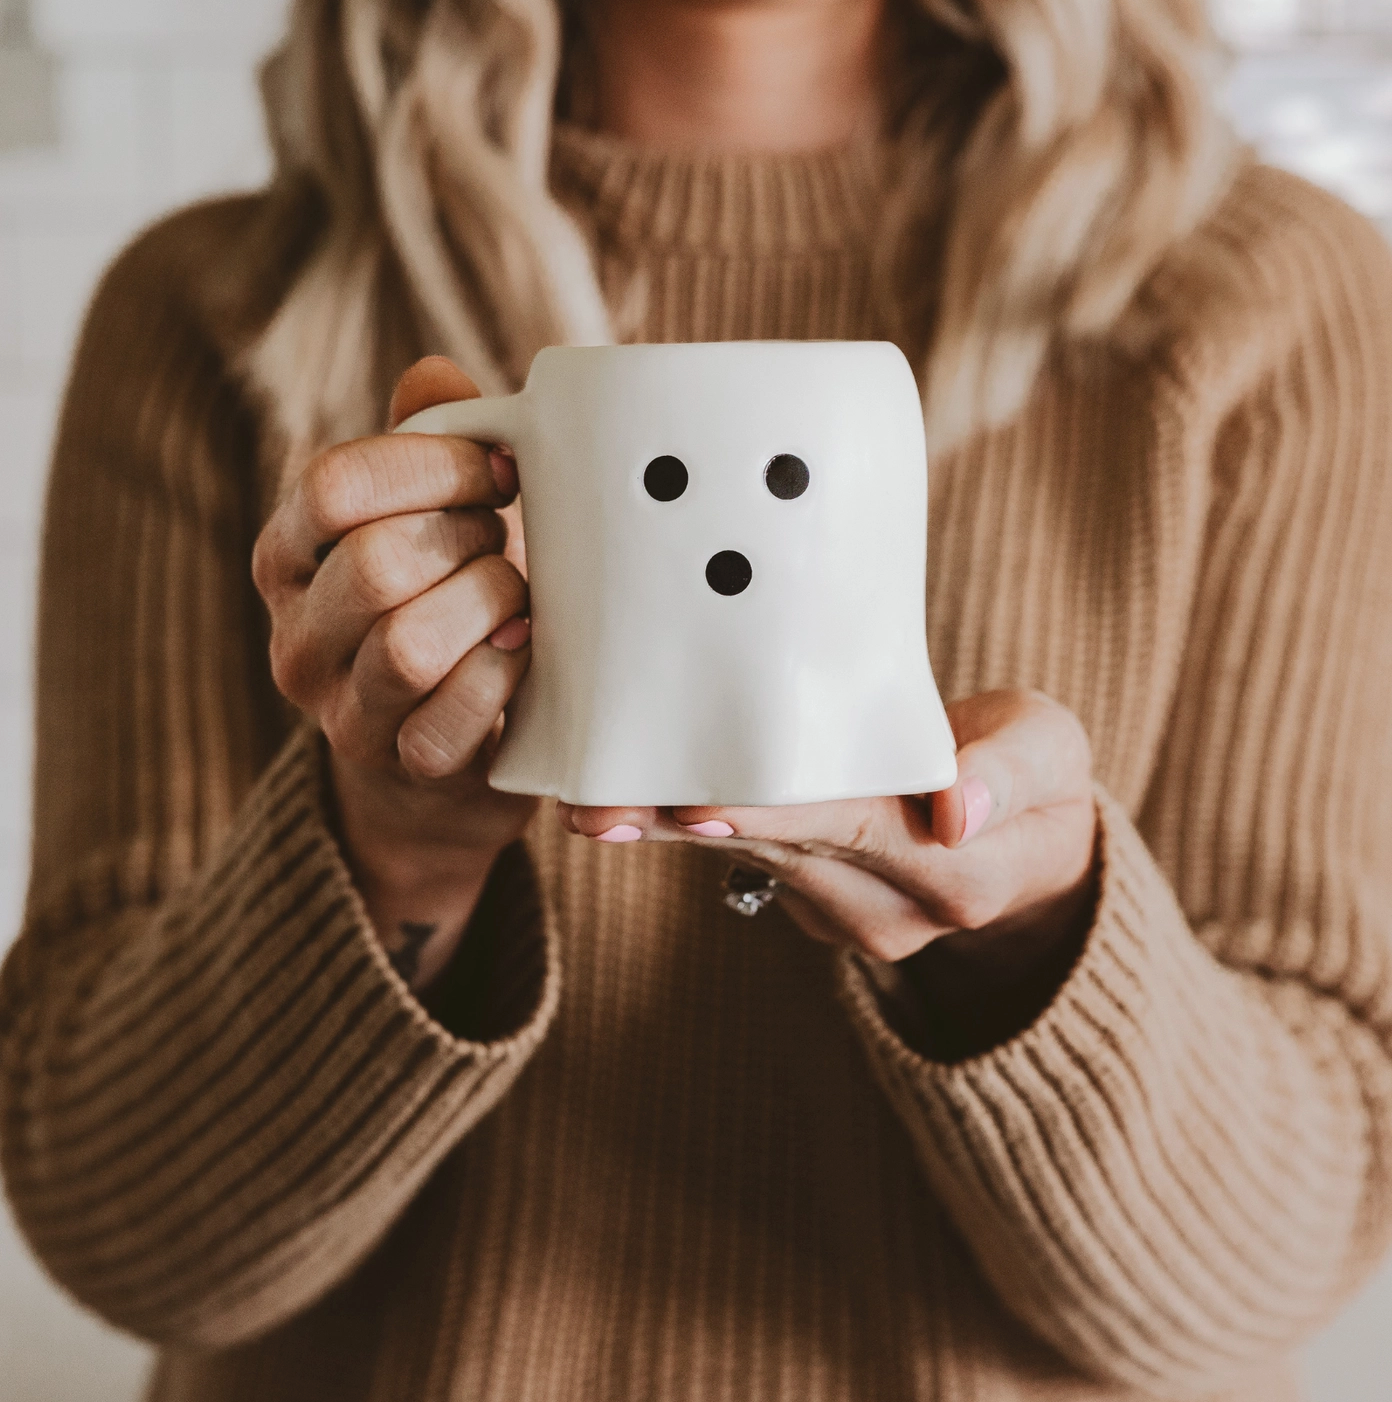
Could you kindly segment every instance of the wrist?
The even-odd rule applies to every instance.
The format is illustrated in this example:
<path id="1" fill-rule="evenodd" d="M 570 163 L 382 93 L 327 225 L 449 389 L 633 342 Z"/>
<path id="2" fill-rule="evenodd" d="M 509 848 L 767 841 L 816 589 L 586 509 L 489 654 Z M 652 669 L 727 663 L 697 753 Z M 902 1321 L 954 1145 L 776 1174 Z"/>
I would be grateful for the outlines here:
<path id="1" fill-rule="evenodd" d="M 482 882 L 500 851 L 520 835 L 535 805 L 533 800 L 494 794 L 481 773 L 467 773 L 448 783 L 423 784 L 402 772 L 381 771 L 354 764 L 328 748 L 329 806 L 349 864 L 364 881 L 375 887 L 443 891 L 465 882 Z"/>
<path id="2" fill-rule="evenodd" d="M 422 994 L 454 957 L 487 882 L 497 852 L 480 849 L 432 849 L 371 840 L 346 845 L 345 856 L 375 934 L 393 966 L 414 993 Z"/>
<path id="3" fill-rule="evenodd" d="M 423 841 L 412 835 L 404 836 L 376 827 L 342 822 L 345 858 L 364 897 L 368 900 L 410 892 L 420 899 L 435 901 L 448 898 L 451 892 L 480 888 L 504 843 L 485 847 Z"/>
<path id="4" fill-rule="evenodd" d="M 328 750 L 330 790 L 326 800 L 344 859 L 363 902 L 370 923 L 391 964 L 419 996 L 453 959 L 499 853 L 516 835 L 522 824 L 487 821 L 500 815 L 488 807 L 489 790 L 475 796 L 459 791 L 426 790 L 407 777 L 366 770 Z"/>

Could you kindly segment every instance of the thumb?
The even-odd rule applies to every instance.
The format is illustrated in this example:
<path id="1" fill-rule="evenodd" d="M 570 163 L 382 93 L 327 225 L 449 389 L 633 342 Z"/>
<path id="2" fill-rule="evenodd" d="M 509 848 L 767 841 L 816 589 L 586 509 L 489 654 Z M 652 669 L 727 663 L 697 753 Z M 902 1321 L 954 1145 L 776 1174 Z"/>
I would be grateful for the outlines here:
<path id="1" fill-rule="evenodd" d="M 418 361 L 402 375 L 392 397 L 388 415 L 388 427 L 391 431 L 414 414 L 435 405 L 479 397 L 480 391 L 473 381 L 444 356 L 431 356 Z"/>
<path id="2" fill-rule="evenodd" d="M 949 788 L 931 796 L 932 834 L 947 847 L 959 846 L 983 830 L 998 826 L 1028 810 L 1087 799 L 1091 794 L 1091 753 L 1085 729 L 1070 710 L 1036 691 L 999 691 L 961 700 L 947 709 L 958 744 L 958 780 Z"/>

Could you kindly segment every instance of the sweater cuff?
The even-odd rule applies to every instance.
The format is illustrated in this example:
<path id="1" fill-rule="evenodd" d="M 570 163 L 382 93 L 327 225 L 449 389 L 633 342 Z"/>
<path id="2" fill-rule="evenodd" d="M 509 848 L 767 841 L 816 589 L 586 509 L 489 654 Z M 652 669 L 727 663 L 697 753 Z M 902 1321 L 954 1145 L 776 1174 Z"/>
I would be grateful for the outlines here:
<path id="1" fill-rule="evenodd" d="M 304 785 L 306 831 L 300 835 L 315 843 L 315 859 L 307 863 L 306 883 L 316 885 L 325 877 L 323 894 L 333 906 L 342 903 L 342 913 L 325 928 L 351 927 L 371 959 L 373 979 L 381 982 L 389 1007 L 407 1016 L 411 1038 L 426 1037 L 433 1053 L 484 1061 L 530 1054 L 550 1023 L 558 990 L 556 942 L 549 924 L 534 864 L 524 841 L 503 850 L 491 871 L 457 953 L 429 991 L 418 998 L 394 968 L 361 899 L 341 847 L 325 742 L 318 730 L 306 723 L 296 731 L 279 763 Z"/>
<path id="2" fill-rule="evenodd" d="M 249 796 L 214 861 L 158 906 L 123 905 L 101 918 L 68 909 L 61 924 L 83 937 L 46 941 L 41 917 L 21 941 L 26 958 L 61 969 L 66 999 L 29 997 L 28 1034 L 13 1040 L 16 1133 L 7 1144 L 9 1183 L 33 1241 L 68 1287 L 112 1319 L 145 1336 L 224 1347 L 286 1318 L 342 1279 L 370 1251 L 447 1153 L 503 1097 L 543 1037 L 558 1002 L 556 940 L 538 901 L 532 922 L 507 930 L 507 953 L 488 967 L 497 979 L 468 1023 L 480 1040 L 453 1035 L 413 996 L 379 943 L 332 831 L 320 736 L 308 726 L 298 729 Z M 530 877 L 530 859 L 521 847 L 509 853 L 510 871 Z M 71 1050 L 95 1041 L 106 1049 L 100 1059 Z M 70 1210 L 74 1194 L 93 1200 L 85 1215 Z"/>
<path id="3" fill-rule="evenodd" d="M 1185 1098 L 1174 1078 L 1193 1053 L 1193 1021 L 1231 1019 L 1232 979 L 1194 937 L 1167 880 L 1123 809 L 1099 787 L 1099 888 L 1095 917 L 1080 957 L 1051 1003 L 1027 1030 L 979 1057 L 950 1065 L 927 1059 L 895 1031 L 907 1013 L 884 983 L 884 970 L 851 953 L 841 956 L 839 989 L 880 1083 L 911 1138 L 932 1189 L 954 1218 L 988 1278 L 1009 1306 L 1068 1356 L 1094 1364 L 1099 1356 L 1088 1319 L 1116 1286 L 1108 1271 L 1121 1183 L 1130 1182 L 1137 1146 L 1154 1140 L 1167 1109 L 1180 1114 Z M 1152 1382 L 1166 1367 L 1159 1359 L 1151 1370 L 1139 1358 L 1132 1380 Z"/>
<path id="4" fill-rule="evenodd" d="M 941 1063 L 919 1053 L 899 1031 L 905 1021 L 921 1018 L 921 1011 L 912 1005 L 913 990 L 892 976 L 892 966 L 883 966 L 852 952 L 841 955 L 841 993 L 879 1075 L 896 1080 L 906 1074 L 931 1084 L 955 1103 L 968 1085 L 994 1086 L 994 1077 L 1040 1056 L 1055 1057 L 1060 1035 L 1073 1045 L 1081 1037 L 1089 1042 L 1089 1053 L 1123 1057 L 1142 1051 L 1149 1017 L 1172 998 L 1220 973 L 1220 967 L 1195 939 L 1166 879 L 1123 809 L 1099 785 L 1096 789 L 1099 863 L 1097 903 L 1081 954 L 1053 999 L 1029 1028 L 983 1055 L 959 1062 Z"/>

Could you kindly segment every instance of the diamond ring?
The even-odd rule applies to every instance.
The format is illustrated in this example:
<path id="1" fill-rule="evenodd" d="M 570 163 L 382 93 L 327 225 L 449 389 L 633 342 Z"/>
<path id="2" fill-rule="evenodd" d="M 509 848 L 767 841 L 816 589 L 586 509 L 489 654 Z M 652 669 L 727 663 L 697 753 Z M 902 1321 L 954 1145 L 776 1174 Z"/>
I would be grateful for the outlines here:
<path id="1" fill-rule="evenodd" d="M 763 911 L 774 899 L 779 884 L 777 880 L 763 872 L 736 865 L 730 868 L 723 881 L 723 902 L 728 908 L 745 917 L 753 917 Z"/>

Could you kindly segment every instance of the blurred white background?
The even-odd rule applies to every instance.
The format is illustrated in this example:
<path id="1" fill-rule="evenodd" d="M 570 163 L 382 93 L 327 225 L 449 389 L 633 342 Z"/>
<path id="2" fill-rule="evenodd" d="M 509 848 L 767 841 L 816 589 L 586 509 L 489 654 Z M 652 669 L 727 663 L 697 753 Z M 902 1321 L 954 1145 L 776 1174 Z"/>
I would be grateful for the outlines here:
<path id="1" fill-rule="evenodd" d="M 58 403 L 80 318 L 101 269 L 138 229 L 165 210 L 213 192 L 258 185 L 269 169 L 255 87 L 255 62 L 277 37 L 287 0 L 0 0 L 0 956 L 18 927 L 26 860 L 32 615 L 43 478 Z M 1216 0 L 1220 21 L 1240 53 L 1228 91 L 1237 121 L 1266 156 L 1334 189 L 1392 231 L 1392 0 Z M 146 1353 L 73 1306 L 46 1281 L 0 1208 L 0 1402 L 130 1402 L 139 1395 Z M 1392 1368 L 1392 1271 L 1391 1266 L 1330 1331 L 1305 1352 L 1311 1402 L 1387 1402 Z"/>

